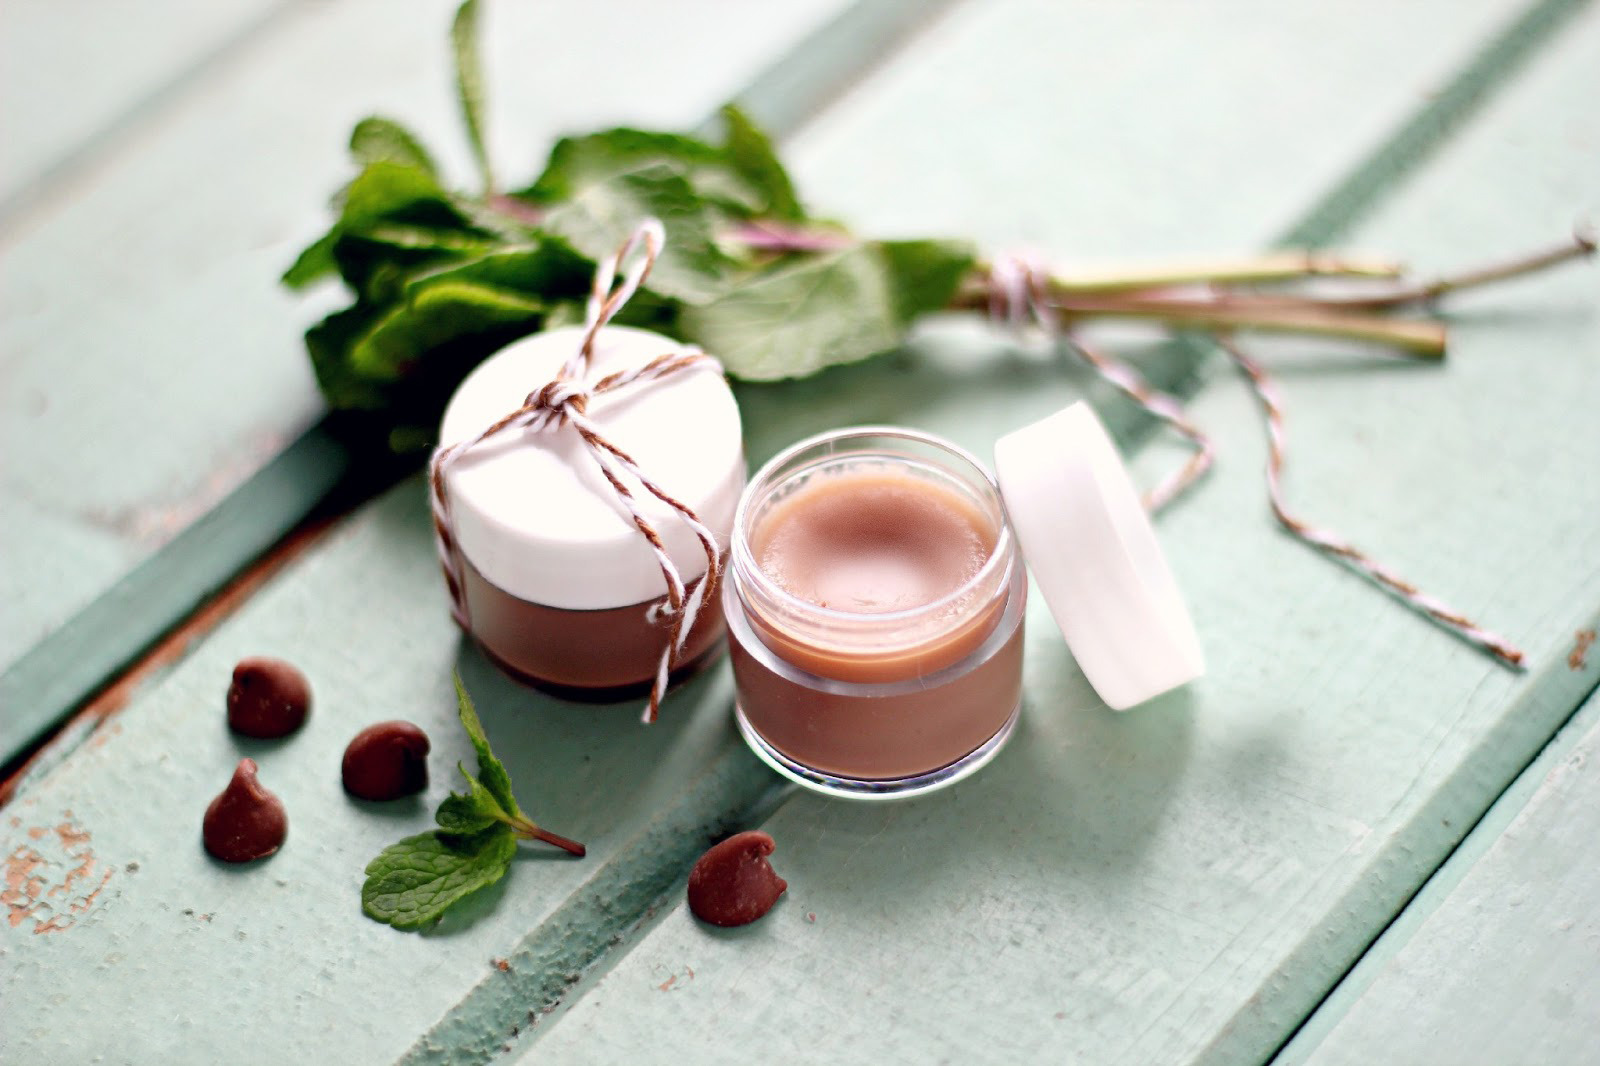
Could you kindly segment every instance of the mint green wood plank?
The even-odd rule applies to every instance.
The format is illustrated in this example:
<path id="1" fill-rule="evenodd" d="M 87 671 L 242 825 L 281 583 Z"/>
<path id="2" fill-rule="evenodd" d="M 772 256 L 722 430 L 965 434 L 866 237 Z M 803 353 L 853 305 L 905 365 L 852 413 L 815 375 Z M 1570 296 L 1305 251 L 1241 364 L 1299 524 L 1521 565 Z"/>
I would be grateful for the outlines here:
<path id="1" fill-rule="evenodd" d="M 1600 1029 L 1595 1026 L 1594 1006 L 1600 999 L 1600 895 L 1596 889 L 1592 845 L 1600 831 L 1600 699 L 1592 697 L 1503 797 L 1278 1059 L 1278 1063 L 1309 1062 L 1320 1066 L 1381 1061 L 1433 1061 L 1463 1064 L 1519 1062 L 1580 1063 L 1600 1059 Z"/>
<path id="2" fill-rule="evenodd" d="M 250 42 L 295 0 L 157 0 L 134 5 L 45 0 L 9 0 L 0 11 L 0 144 L 0 227 L 28 203 L 48 194 L 102 144 L 123 134 L 127 127 Z"/>
<path id="3" fill-rule="evenodd" d="M 279 291 L 276 278 L 301 243 L 326 224 L 326 198 L 349 174 L 343 144 L 355 119 L 375 109 L 410 118 L 458 174 L 469 171 L 454 109 L 445 36 L 453 3 L 435 0 L 396 19 L 389 4 L 364 1 L 299 7 L 237 61 L 162 110 L 129 142 L 57 197 L 36 206 L 1 242 L 0 316 L 6 340 L 0 353 L 0 447 L 9 458 L 0 475 L 7 555 L 40 560 L 61 579 L 43 596 L 25 568 L 7 567 L 1 582 L 0 668 L 11 664 L 29 647 L 107 589 L 294 441 L 320 412 L 299 334 L 319 308 Z M 487 18 L 488 52 L 498 101 L 489 132 L 506 167 L 531 170 L 551 138 L 564 130 L 623 120 L 671 126 L 691 125 L 772 63 L 791 42 L 842 9 L 845 0 L 794 0 L 757 9 L 704 1 L 667 8 L 638 0 L 614 8 L 617 23 L 600 44 L 588 15 L 567 4 L 494 5 Z M 103 553 L 68 562 L 54 531 L 65 523 L 122 546 L 115 561 Z M 540 44 L 562 38 L 581 43 L 566 48 Z M 82 36 L 97 41 L 92 20 Z"/>
<path id="4" fill-rule="evenodd" d="M 614 1061 L 636 1056 L 731 1061 L 757 1045 L 772 1057 L 868 1062 L 915 1056 L 937 1061 L 1246 1062 L 1269 1057 L 1596 682 L 1600 658 L 1569 668 L 1575 634 L 1600 616 L 1600 482 L 1591 475 L 1600 435 L 1592 415 L 1600 390 L 1592 266 L 1474 299 L 1479 315 L 1462 314 L 1448 367 L 1405 370 L 1312 344 L 1258 346 L 1284 374 L 1291 407 L 1291 491 L 1305 506 L 1431 589 L 1524 641 L 1533 658 L 1528 676 L 1506 673 L 1273 530 L 1262 493 L 1263 446 L 1251 398 L 1237 382 L 1215 373 L 1192 413 L 1218 436 L 1223 460 L 1211 483 L 1162 520 L 1162 534 L 1207 646 L 1211 674 L 1189 691 L 1120 717 L 1097 706 L 1041 609 L 1031 618 L 1027 711 L 1020 736 L 987 772 L 947 794 L 893 807 L 846 806 L 798 794 L 767 822 L 790 893 L 763 922 L 733 934 L 705 929 L 679 903 L 562 1017 L 527 1043 L 527 1061 Z M 1436 264 L 1536 239 L 1597 200 L 1591 95 L 1597 24 L 1592 9 L 1355 236 L 1361 245 L 1411 249 Z M 983 447 L 985 405 L 967 409 L 964 442 Z M 1148 480 L 1177 456 L 1154 446 L 1135 465 Z"/>

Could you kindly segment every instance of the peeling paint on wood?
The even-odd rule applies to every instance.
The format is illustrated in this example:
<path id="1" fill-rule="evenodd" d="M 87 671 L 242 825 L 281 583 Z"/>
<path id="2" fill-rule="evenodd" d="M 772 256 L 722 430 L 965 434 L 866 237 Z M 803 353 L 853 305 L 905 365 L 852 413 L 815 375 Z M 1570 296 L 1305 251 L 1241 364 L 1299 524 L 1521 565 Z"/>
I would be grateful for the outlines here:
<path id="1" fill-rule="evenodd" d="M 90 833 L 68 809 L 56 824 L 24 826 L 21 818 L 13 817 L 0 849 L 4 854 L 4 887 L 0 891 L 0 906 L 5 907 L 7 928 L 39 935 L 66 932 L 95 910 L 117 870 L 96 856 Z"/>

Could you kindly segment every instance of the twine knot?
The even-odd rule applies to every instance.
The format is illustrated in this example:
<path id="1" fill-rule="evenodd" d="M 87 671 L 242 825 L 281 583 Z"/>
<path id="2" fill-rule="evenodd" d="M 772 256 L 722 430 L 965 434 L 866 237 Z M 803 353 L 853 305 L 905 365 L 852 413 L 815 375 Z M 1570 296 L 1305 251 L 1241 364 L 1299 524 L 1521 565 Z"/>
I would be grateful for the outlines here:
<path id="1" fill-rule="evenodd" d="M 543 432 L 558 428 L 569 421 L 569 412 L 582 415 L 587 413 L 588 404 L 594 390 L 584 380 L 558 378 L 528 395 L 522 408 L 531 415 L 526 425 L 532 432 Z"/>

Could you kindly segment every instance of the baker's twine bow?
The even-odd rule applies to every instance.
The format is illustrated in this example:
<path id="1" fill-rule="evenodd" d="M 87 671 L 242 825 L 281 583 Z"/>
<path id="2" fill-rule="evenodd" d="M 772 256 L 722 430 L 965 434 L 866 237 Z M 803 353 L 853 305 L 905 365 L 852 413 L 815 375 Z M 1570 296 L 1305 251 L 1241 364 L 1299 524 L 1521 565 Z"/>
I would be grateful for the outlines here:
<path id="1" fill-rule="evenodd" d="M 474 447 L 510 428 L 545 434 L 571 426 L 653 552 L 667 587 L 667 603 L 651 609 L 650 622 L 671 618 L 670 630 L 653 683 L 642 721 L 655 722 L 672 670 L 676 667 L 704 603 L 715 592 L 720 574 L 720 553 L 716 537 L 688 507 L 647 476 L 634 459 L 604 437 L 598 424 L 588 416 L 589 401 L 594 397 L 701 368 L 723 372 L 719 361 L 694 346 L 683 346 L 637 367 L 587 379 L 598 335 L 642 285 L 659 256 L 666 238 L 660 221 L 648 218 L 623 242 L 614 256 L 598 264 L 587 303 L 583 339 L 555 379 L 530 393 L 522 405 L 471 438 L 435 450 L 430 465 L 430 484 L 436 544 L 457 623 L 470 632 L 459 554 L 455 544 L 445 474 L 448 468 Z M 646 517 L 631 482 L 672 509 L 695 536 L 706 556 L 706 576 L 689 590 L 650 519 Z"/>
<path id="2" fill-rule="evenodd" d="M 1149 511 L 1156 512 L 1192 486 L 1213 465 L 1215 445 L 1190 420 L 1178 399 L 1155 389 L 1132 367 L 1085 343 L 1064 327 L 1049 294 L 1049 272 L 1035 260 L 1014 255 L 998 258 L 990 268 L 990 317 L 1016 327 L 1031 319 L 1049 335 L 1058 339 L 1109 383 L 1188 439 L 1196 449 L 1190 460 L 1144 497 Z M 1370 557 L 1333 531 L 1310 524 L 1289 509 L 1281 483 L 1286 453 L 1285 414 L 1276 385 L 1264 368 L 1224 334 L 1213 337 L 1245 375 L 1262 406 L 1266 422 L 1269 453 L 1266 474 L 1269 501 L 1276 519 L 1292 535 L 1319 552 L 1350 566 L 1412 609 L 1515 670 L 1523 667 L 1524 653 L 1504 637 L 1477 624 Z"/>

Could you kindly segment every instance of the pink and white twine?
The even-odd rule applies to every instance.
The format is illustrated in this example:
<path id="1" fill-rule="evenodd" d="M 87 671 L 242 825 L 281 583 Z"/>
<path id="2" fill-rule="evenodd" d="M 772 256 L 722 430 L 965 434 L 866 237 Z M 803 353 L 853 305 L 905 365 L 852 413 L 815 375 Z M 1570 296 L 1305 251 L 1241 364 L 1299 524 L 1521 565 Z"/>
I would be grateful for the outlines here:
<path id="1" fill-rule="evenodd" d="M 635 385 L 644 385 L 696 368 L 723 370 L 717 359 L 689 345 L 638 366 L 591 380 L 586 377 L 599 333 L 639 289 L 658 258 L 666 238 L 660 221 L 648 218 L 622 244 L 613 257 L 598 263 L 587 305 L 582 341 L 554 380 L 528 394 L 522 405 L 475 435 L 435 451 L 430 464 L 430 490 L 436 545 L 457 622 L 470 632 L 460 559 L 455 541 L 445 475 L 450 466 L 477 445 L 511 428 L 531 433 L 552 433 L 570 425 L 654 554 L 667 588 L 667 605 L 652 608 L 650 622 L 671 618 L 671 629 L 657 668 L 643 722 L 655 722 L 670 679 L 707 597 L 714 593 L 719 575 L 720 553 L 715 535 L 688 506 L 673 497 L 647 475 L 633 458 L 606 439 L 587 409 L 591 398 Z M 706 576 L 689 590 L 630 483 L 667 505 L 694 534 L 706 556 Z"/>
<path id="2" fill-rule="evenodd" d="M 1191 486 L 1211 468 L 1216 453 L 1212 442 L 1190 419 L 1178 399 L 1154 389 L 1135 369 L 1084 343 L 1065 328 L 1050 297 L 1048 272 L 1037 262 L 1017 255 L 998 258 L 990 268 L 990 314 L 994 319 L 1017 327 L 1030 318 L 1051 336 L 1060 339 L 1106 381 L 1190 441 L 1196 451 L 1186 463 L 1145 496 L 1146 508 L 1155 513 Z M 1288 532 L 1317 551 L 1345 563 L 1418 612 L 1514 669 L 1523 667 L 1524 653 L 1506 638 L 1475 623 L 1434 596 L 1424 592 L 1335 533 L 1307 522 L 1288 508 L 1282 484 L 1286 453 L 1285 412 L 1276 385 L 1261 365 L 1243 352 L 1231 338 L 1218 333 L 1214 338 L 1245 375 L 1262 406 L 1266 423 L 1269 453 L 1266 474 L 1269 501 L 1275 517 Z"/>

